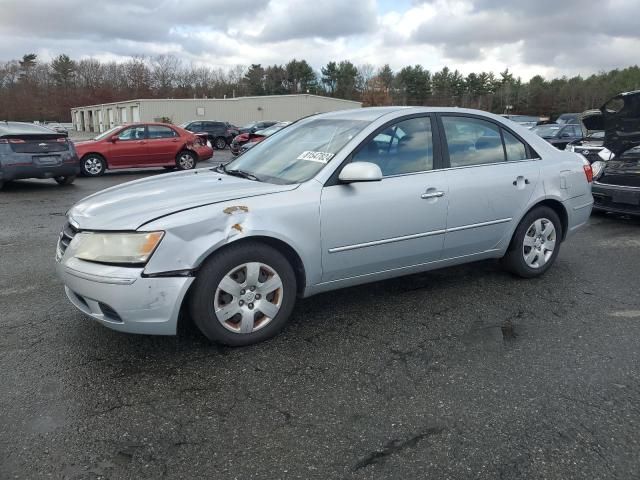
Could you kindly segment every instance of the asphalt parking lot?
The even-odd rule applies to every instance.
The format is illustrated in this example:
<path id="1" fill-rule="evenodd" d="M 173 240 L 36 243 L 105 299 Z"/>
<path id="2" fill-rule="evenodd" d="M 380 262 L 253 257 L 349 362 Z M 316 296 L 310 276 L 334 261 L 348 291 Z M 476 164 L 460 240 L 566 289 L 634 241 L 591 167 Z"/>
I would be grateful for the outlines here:
<path id="1" fill-rule="evenodd" d="M 588 226 L 563 246 L 556 264 L 542 279 L 519 280 L 501 271 L 496 262 L 484 262 L 352 288 L 299 301 L 290 324 L 275 340 L 237 350 L 211 345 L 188 323 L 177 337 L 134 336 L 112 332 L 86 318 L 70 305 L 54 272 L 54 246 L 66 211 L 75 201 L 98 190 L 160 171 L 112 173 L 96 179 L 79 178 L 73 186 L 60 187 L 52 181 L 22 181 L 7 185 L 0 195 L 0 478 L 203 478 L 230 479 L 321 478 L 548 479 L 639 478 L 640 466 L 640 220 L 594 214 Z"/>

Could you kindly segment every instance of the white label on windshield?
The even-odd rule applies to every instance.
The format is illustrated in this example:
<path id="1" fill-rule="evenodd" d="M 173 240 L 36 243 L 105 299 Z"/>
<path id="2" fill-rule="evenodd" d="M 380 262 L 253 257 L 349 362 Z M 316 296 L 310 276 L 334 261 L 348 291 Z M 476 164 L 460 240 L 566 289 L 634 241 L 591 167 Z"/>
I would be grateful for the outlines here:
<path id="1" fill-rule="evenodd" d="M 308 151 L 304 151 L 296 158 L 298 159 L 318 162 L 326 164 L 330 160 L 334 157 L 333 153 L 324 152 Z"/>

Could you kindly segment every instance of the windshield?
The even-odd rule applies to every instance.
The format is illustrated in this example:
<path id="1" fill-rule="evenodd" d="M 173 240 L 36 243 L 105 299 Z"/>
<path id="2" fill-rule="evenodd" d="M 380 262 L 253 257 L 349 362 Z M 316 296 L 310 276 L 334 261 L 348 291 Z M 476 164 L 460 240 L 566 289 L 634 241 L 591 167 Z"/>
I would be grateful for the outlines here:
<path id="1" fill-rule="evenodd" d="M 541 125 L 533 128 L 532 131 L 539 135 L 540 137 L 547 138 L 551 138 L 557 136 L 561 127 L 560 125 Z"/>
<path id="2" fill-rule="evenodd" d="M 246 129 L 249 129 L 253 127 L 258 123 L 254 121 L 247 124 L 240 128 Z"/>
<path id="3" fill-rule="evenodd" d="M 225 166 L 225 170 L 240 170 L 250 174 L 265 182 L 284 184 L 300 183 L 312 178 L 357 134 L 370 122 L 358 120 L 344 120 L 313 118 L 292 125 L 272 135 L 236 159 Z"/>
<path id="4" fill-rule="evenodd" d="M 592 133 L 589 135 L 588 135 L 587 139 L 604 139 L 605 137 L 605 132 L 603 131 L 597 131 L 593 133 Z"/>
<path id="5" fill-rule="evenodd" d="M 289 124 L 287 123 L 280 123 L 261 130 L 254 132 L 258 135 L 267 136 L 269 136 L 283 128 Z"/>
<path id="6" fill-rule="evenodd" d="M 109 129 L 94 138 L 94 140 L 101 140 L 106 138 L 110 136 L 114 133 L 119 129 L 121 128 L 120 126 L 116 126 Z"/>

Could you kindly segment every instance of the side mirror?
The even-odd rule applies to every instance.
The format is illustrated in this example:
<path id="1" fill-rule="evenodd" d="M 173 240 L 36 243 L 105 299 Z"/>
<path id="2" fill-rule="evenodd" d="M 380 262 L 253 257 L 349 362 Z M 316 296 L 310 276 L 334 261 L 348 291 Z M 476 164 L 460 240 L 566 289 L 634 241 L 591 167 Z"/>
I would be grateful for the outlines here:
<path id="1" fill-rule="evenodd" d="M 346 183 L 382 181 L 382 173 L 380 167 L 374 163 L 366 162 L 354 162 L 346 165 L 339 174 L 339 181 Z"/>
<path id="2" fill-rule="evenodd" d="M 118 137 L 116 136 L 114 136 L 110 138 L 110 140 L 112 143 L 116 143 L 118 141 Z"/>
<path id="3" fill-rule="evenodd" d="M 568 133 L 562 133 L 561 136 L 561 138 L 569 138 L 572 136 Z"/>

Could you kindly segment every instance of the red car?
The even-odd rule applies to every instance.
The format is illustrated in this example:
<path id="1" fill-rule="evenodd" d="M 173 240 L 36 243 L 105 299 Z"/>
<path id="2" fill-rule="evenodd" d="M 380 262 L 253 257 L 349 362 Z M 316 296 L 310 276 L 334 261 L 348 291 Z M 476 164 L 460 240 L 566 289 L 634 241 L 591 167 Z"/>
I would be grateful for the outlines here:
<path id="1" fill-rule="evenodd" d="M 145 123 L 115 127 L 101 134 L 92 140 L 73 143 L 80 159 L 82 173 L 87 176 L 100 176 L 108 169 L 140 168 L 155 167 L 176 168 L 180 170 L 186 170 L 195 168 L 197 162 L 209 159 L 213 156 L 213 149 L 206 144 L 201 137 L 176 126 L 159 123 Z"/>

